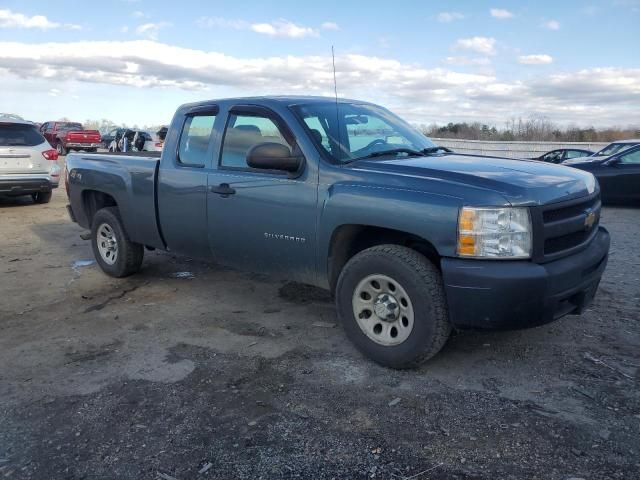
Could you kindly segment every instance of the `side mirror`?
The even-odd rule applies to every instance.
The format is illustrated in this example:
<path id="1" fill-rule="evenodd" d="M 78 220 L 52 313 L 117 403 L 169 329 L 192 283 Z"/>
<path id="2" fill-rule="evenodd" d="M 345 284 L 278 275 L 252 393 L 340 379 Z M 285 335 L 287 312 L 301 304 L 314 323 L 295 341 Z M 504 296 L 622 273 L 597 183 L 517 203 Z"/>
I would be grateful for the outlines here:
<path id="1" fill-rule="evenodd" d="M 605 166 L 617 166 L 621 161 L 619 157 L 615 157 L 615 158 L 610 159 L 605 162 L 604 161 Z"/>
<path id="2" fill-rule="evenodd" d="M 259 169 L 278 170 L 285 171 L 291 173 L 298 172 L 302 164 L 303 157 L 293 155 L 289 147 L 278 143 L 270 142 L 254 145 L 248 152 L 246 160 L 248 167 Z"/>

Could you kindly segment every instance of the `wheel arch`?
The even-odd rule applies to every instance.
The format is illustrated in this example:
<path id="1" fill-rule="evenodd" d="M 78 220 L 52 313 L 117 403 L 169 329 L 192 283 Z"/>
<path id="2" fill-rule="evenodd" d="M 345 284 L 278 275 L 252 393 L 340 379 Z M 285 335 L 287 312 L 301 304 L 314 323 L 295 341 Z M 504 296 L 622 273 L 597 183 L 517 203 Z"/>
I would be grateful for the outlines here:
<path id="1" fill-rule="evenodd" d="M 343 224 L 336 228 L 331 235 L 326 268 L 330 291 L 334 292 L 338 278 L 343 267 L 353 256 L 366 249 L 378 245 L 389 244 L 405 246 L 422 254 L 428 259 L 439 269 L 441 256 L 433 244 L 427 239 L 412 233 L 395 229 L 363 224 Z"/>
<path id="2" fill-rule="evenodd" d="M 94 189 L 87 189 L 82 192 L 82 204 L 83 214 L 86 219 L 89 226 L 92 224 L 96 212 L 105 207 L 119 207 L 115 198 L 110 194 Z"/>

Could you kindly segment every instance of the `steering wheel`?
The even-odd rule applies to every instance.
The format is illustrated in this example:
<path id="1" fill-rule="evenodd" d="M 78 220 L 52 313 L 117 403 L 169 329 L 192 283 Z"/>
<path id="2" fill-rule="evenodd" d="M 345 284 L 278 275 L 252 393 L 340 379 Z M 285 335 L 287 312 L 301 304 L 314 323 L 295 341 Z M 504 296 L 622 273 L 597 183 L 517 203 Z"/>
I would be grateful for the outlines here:
<path id="1" fill-rule="evenodd" d="M 386 140 L 378 138 L 372 141 L 368 144 L 360 149 L 356 151 L 352 152 L 353 155 L 358 156 L 362 154 L 371 150 L 374 146 L 379 145 L 385 145 L 387 144 Z"/>

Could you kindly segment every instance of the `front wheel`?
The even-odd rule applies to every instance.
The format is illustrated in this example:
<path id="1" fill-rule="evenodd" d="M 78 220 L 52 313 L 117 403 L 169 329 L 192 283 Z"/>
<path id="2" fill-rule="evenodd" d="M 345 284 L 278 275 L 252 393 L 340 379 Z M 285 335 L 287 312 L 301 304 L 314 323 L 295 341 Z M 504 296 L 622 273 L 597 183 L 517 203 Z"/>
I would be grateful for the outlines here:
<path id="1" fill-rule="evenodd" d="M 441 276 L 437 268 L 423 255 L 406 247 L 395 245 L 381 245 L 364 250 L 353 257 L 343 268 L 337 283 L 336 298 L 338 314 L 350 339 L 361 352 L 379 364 L 399 369 L 416 367 L 439 352 L 449 337 L 451 330 Z"/>
<path id="2" fill-rule="evenodd" d="M 140 269 L 144 254 L 143 245 L 132 242 L 126 233 L 117 207 L 106 207 L 96 212 L 92 224 L 92 246 L 97 263 L 106 274 L 117 278 L 131 275 Z"/>

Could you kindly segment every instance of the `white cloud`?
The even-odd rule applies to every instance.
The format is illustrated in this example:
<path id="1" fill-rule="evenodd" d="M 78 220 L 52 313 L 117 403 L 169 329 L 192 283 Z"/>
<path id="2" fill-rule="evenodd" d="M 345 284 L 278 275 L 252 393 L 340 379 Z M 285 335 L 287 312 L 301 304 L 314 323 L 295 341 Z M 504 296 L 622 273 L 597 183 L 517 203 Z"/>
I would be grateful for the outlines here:
<path id="1" fill-rule="evenodd" d="M 146 18 L 149 16 L 142 11 L 135 11 L 133 12 L 132 12 L 131 16 L 135 18 Z"/>
<path id="2" fill-rule="evenodd" d="M 48 92 L 48 95 L 54 97 L 60 96 L 59 95 L 63 92 L 59 89 L 55 88 L 51 88 Z"/>
<path id="3" fill-rule="evenodd" d="M 634 106 L 640 104 L 640 68 L 597 68 L 552 75 L 527 76 L 522 80 L 507 80 L 492 73 L 461 73 L 452 67 L 428 68 L 390 58 L 360 55 L 340 55 L 335 58 L 340 95 L 383 103 L 411 121 L 422 123 L 457 121 L 480 121 L 500 124 L 509 117 L 539 113 L 561 123 L 612 125 L 617 123 L 640 124 L 640 113 Z M 136 88 L 164 88 L 199 91 L 198 96 L 216 96 L 221 91 L 239 95 L 274 94 L 302 94 L 333 95 L 333 79 L 330 56 L 300 56 L 288 55 L 252 58 L 232 56 L 223 53 L 184 48 L 148 40 L 115 42 L 28 43 L 0 42 L 0 75 L 4 85 L 40 83 L 40 93 L 59 88 L 61 98 L 69 91 L 83 90 L 69 87 L 75 82 L 94 84 L 91 91 L 100 92 L 99 85 L 115 85 Z M 6 87 L 0 90 L 0 104 L 17 93 Z M 450 65 L 462 64 L 461 57 L 451 57 Z M 87 111 L 86 118 L 98 115 Z M 51 51 L 60 52 L 55 56 L 49 55 Z"/>
<path id="4" fill-rule="evenodd" d="M 235 29 L 239 30 L 249 28 L 250 24 L 246 21 L 240 20 L 229 19 L 221 17 L 200 17 L 196 22 L 197 25 L 202 28 L 228 28 Z"/>
<path id="5" fill-rule="evenodd" d="M 314 37 L 319 36 L 318 30 L 310 27 L 302 26 L 296 24 L 285 19 L 276 20 L 272 22 L 250 23 L 244 20 L 232 19 L 221 17 L 201 17 L 195 22 L 199 27 L 212 29 L 219 28 L 227 28 L 239 30 L 243 30 L 247 29 L 257 33 L 274 37 L 295 38 Z M 333 22 L 325 22 L 321 24 L 320 28 L 326 30 L 338 30 L 339 26 Z"/>
<path id="6" fill-rule="evenodd" d="M 486 55 L 495 55 L 495 48 L 496 40 L 492 38 L 476 36 L 471 38 L 462 39 L 458 39 L 455 43 L 452 48 L 456 50 L 470 51 Z"/>
<path id="7" fill-rule="evenodd" d="M 518 57 L 518 63 L 528 65 L 540 65 L 549 64 L 553 63 L 553 59 L 550 55 L 544 54 L 533 54 L 531 55 L 523 55 Z"/>
<path id="8" fill-rule="evenodd" d="M 560 24 L 556 19 L 555 21 L 554 19 L 543 22 L 542 27 L 547 29 L 556 31 L 560 29 Z"/>
<path id="9" fill-rule="evenodd" d="M 325 30 L 334 30 L 336 31 L 340 29 L 339 25 L 337 23 L 333 22 L 325 22 L 321 24 L 321 28 Z"/>
<path id="10" fill-rule="evenodd" d="M 445 63 L 450 65 L 463 66 L 486 66 L 491 64 L 491 60 L 486 57 L 480 57 L 472 58 L 464 56 L 450 56 L 445 59 Z"/>
<path id="11" fill-rule="evenodd" d="M 0 28 L 11 28 L 34 29 L 48 30 L 62 28 L 77 30 L 81 29 L 81 26 L 73 24 L 63 24 L 49 20 L 46 16 L 41 15 L 29 16 L 6 9 L 0 9 Z"/>
<path id="12" fill-rule="evenodd" d="M 458 12 L 441 12 L 436 17 L 439 22 L 444 23 L 449 23 L 458 20 L 460 20 L 465 18 L 463 14 Z"/>
<path id="13" fill-rule="evenodd" d="M 157 23 L 147 23 L 140 25 L 136 28 L 136 33 L 140 36 L 148 38 L 152 40 L 157 40 L 161 29 L 170 26 L 171 24 L 167 22 L 159 22 Z"/>
<path id="14" fill-rule="evenodd" d="M 514 17 L 514 14 L 508 10 L 504 9 L 492 8 L 490 11 L 491 16 L 498 19 L 509 19 Z"/>
<path id="15" fill-rule="evenodd" d="M 285 19 L 281 19 L 270 23 L 255 23 L 250 26 L 251 30 L 258 33 L 276 37 L 301 38 L 312 36 L 317 36 L 318 34 L 316 30 L 312 28 L 297 25 Z"/>

